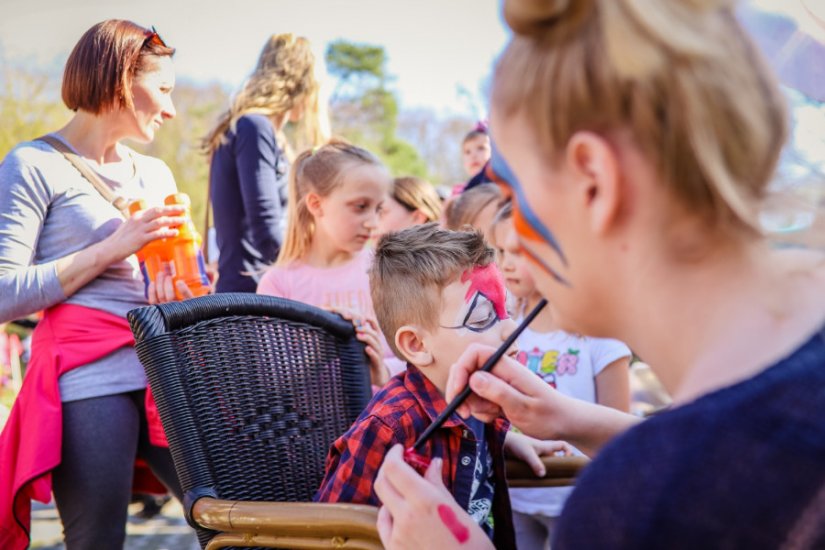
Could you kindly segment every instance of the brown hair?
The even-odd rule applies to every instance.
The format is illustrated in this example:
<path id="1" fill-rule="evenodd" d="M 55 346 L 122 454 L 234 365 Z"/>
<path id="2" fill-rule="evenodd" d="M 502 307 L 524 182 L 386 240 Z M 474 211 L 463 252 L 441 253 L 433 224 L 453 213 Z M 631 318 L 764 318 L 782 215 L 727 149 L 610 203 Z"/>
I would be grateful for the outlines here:
<path id="1" fill-rule="evenodd" d="M 441 215 L 442 207 L 441 200 L 432 184 L 424 179 L 409 176 L 407 177 L 398 177 L 393 180 L 393 188 L 392 195 L 393 199 L 410 211 L 419 211 L 426 217 L 428 222 L 433 222 L 438 221 Z"/>
<path id="2" fill-rule="evenodd" d="M 505 0 L 504 17 L 516 34 L 497 64 L 492 103 L 504 117 L 522 111 L 544 150 L 554 162 L 575 132 L 592 131 L 605 136 L 628 129 L 637 147 L 653 164 L 660 178 L 683 206 L 706 217 L 710 225 L 752 233 L 758 230 L 757 209 L 775 168 L 787 132 L 784 102 L 776 82 L 734 16 L 732 0 Z"/>
<path id="3" fill-rule="evenodd" d="M 172 56 L 175 50 L 152 39 L 152 31 L 126 20 L 111 19 L 96 24 L 85 32 L 71 52 L 65 66 L 62 87 L 62 98 L 67 107 L 73 111 L 82 110 L 96 115 L 108 111 L 120 108 L 133 109 L 131 88 L 134 78 L 140 73 L 148 69 L 150 58 Z"/>
<path id="4" fill-rule="evenodd" d="M 427 223 L 384 235 L 378 242 L 369 275 L 371 295 L 378 322 L 387 341 L 397 356 L 402 357 L 395 345 L 395 334 L 398 328 L 406 324 L 416 324 L 424 328 L 433 328 L 438 322 L 442 290 L 460 277 L 463 272 L 474 267 L 488 265 L 494 260 L 494 252 L 485 242 L 482 234 L 477 231 L 452 231 L 441 228 L 435 223 Z"/>
<path id="5" fill-rule="evenodd" d="M 308 109 L 303 119 L 304 129 L 308 135 L 312 134 L 308 141 L 314 144 L 320 143 L 321 130 L 317 126 L 322 123 L 317 119 L 318 85 L 314 72 L 315 59 L 308 40 L 289 33 L 272 35 L 262 49 L 255 69 L 233 100 L 229 110 L 222 114 L 218 122 L 204 140 L 204 149 L 209 153 L 225 142 L 227 130 L 235 129 L 238 119 L 246 114 L 253 113 L 263 114 L 268 117 L 283 116 L 293 108 L 302 106 Z"/>
<path id="6" fill-rule="evenodd" d="M 290 170 L 288 183 L 287 226 L 285 238 L 277 259 L 275 265 L 283 266 L 302 258 L 310 248 L 315 231 L 314 219 L 306 203 L 306 197 L 311 191 L 323 197 L 328 195 L 341 183 L 344 170 L 356 164 L 365 164 L 383 167 L 380 161 L 369 151 L 351 144 L 343 140 L 336 139 L 319 148 L 306 150 L 298 156 Z"/>
<path id="7" fill-rule="evenodd" d="M 475 138 L 481 136 L 489 138 L 489 134 L 487 121 L 485 120 L 483 121 L 479 121 L 474 128 L 465 135 L 462 141 L 462 145 Z"/>
<path id="8" fill-rule="evenodd" d="M 498 225 L 512 218 L 513 214 L 513 209 L 512 202 L 508 200 L 499 209 L 494 217 L 488 234 L 490 237 L 489 242 L 497 249 L 503 248 L 502 243 L 495 242 L 495 230 Z M 499 262 L 500 258 L 498 258 Z"/>
<path id="9" fill-rule="evenodd" d="M 467 225 L 473 226 L 477 216 L 482 210 L 495 201 L 499 201 L 504 197 L 496 184 L 482 184 L 462 193 L 449 202 L 445 208 L 445 226 L 449 229 L 454 230 L 458 230 Z"/>

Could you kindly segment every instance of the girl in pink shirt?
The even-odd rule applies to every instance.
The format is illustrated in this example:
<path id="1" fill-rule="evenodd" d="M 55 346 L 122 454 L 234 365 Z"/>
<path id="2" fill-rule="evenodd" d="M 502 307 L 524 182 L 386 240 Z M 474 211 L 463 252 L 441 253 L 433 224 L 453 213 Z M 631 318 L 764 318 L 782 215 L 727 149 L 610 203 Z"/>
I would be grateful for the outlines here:
<path id="1" fill-rule="evenodd" d="M 288 223 L 286 237 L 275 265 L 263 275 L 256 293 L 282 297 L 333 310 L 354 322 L 358 338 L 366 344 L 366 351 L 371 363 L 372 384 L 381 386 L 388 378 L 388 374 L 401 370 L 403 364 L 394 357 L 384 341 L 377 324 L 370 296 L 367 271 L 373 255 L 365 246 L 377 225 L 377 211 L 389 192 L 391 181 L 390 175 L 377 158 L 367 151 L 342 141 L 334 141 L 319 148 L 303 152 L 295 161 L 289 176 Z"/>

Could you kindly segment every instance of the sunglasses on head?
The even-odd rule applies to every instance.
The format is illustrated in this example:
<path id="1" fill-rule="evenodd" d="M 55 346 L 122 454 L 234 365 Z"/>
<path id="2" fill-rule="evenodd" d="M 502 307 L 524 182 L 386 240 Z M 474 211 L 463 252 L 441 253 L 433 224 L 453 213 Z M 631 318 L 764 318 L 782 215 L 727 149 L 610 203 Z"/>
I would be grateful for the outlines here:
<path id="1" fill-rule="evenodd" d="M 156 30 L 154 26 L 152 26 L 144 32 L 145 39 L 143 45 L 145 46 L 150 43 L 156 45 L 163 47 L 168 47 L 159 34 Z"/>

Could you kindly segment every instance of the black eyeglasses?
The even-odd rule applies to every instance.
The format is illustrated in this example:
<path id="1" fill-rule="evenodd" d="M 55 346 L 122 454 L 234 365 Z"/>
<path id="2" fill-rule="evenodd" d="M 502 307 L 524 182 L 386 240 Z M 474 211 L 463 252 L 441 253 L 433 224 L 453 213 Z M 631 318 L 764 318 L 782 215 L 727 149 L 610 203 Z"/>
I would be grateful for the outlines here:
<path id="1" fill-rule="evenodd" d="M 145 39 L 144 42 L 144 46 L 150 43 L 156 45 L 163 47 L 168 47 L 159 34 L 153 25 L 149 29 L 144 32 Z"/>

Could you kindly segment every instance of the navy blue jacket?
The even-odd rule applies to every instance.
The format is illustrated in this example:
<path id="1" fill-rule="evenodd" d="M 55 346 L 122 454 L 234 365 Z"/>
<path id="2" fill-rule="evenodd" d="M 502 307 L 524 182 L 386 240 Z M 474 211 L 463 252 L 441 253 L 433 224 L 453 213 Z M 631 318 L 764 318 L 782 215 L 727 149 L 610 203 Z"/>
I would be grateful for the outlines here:
<path id="1" fill-rule="evenodd" d="M 273 125 L 267 117 L 257 114 L 247 114 L 238 119 L 236 131 L 227 131 L 227 143 L 221 145 L 213 153 L 210 169 L 210 189 L 217 243 L 220 253 L 218 263 L 219 276 L 216 287 L 216 292 L 255 292 L 261 273 L 277 259 L 281 243 L 281 222 L 285 212 L 288 163 L 281 148 L 277 144 Z"/>
<path id="2" fill-rule="evenodd" d="M 730 549 L 825 548 L 825 339 L 825 327 L 789 356 L 750 379 L 722 389 L 646 421 L 610 443 L 586 469 L 565 506 L 554 534 L 553 549 L 674 549 L 721 548 Z"/>

